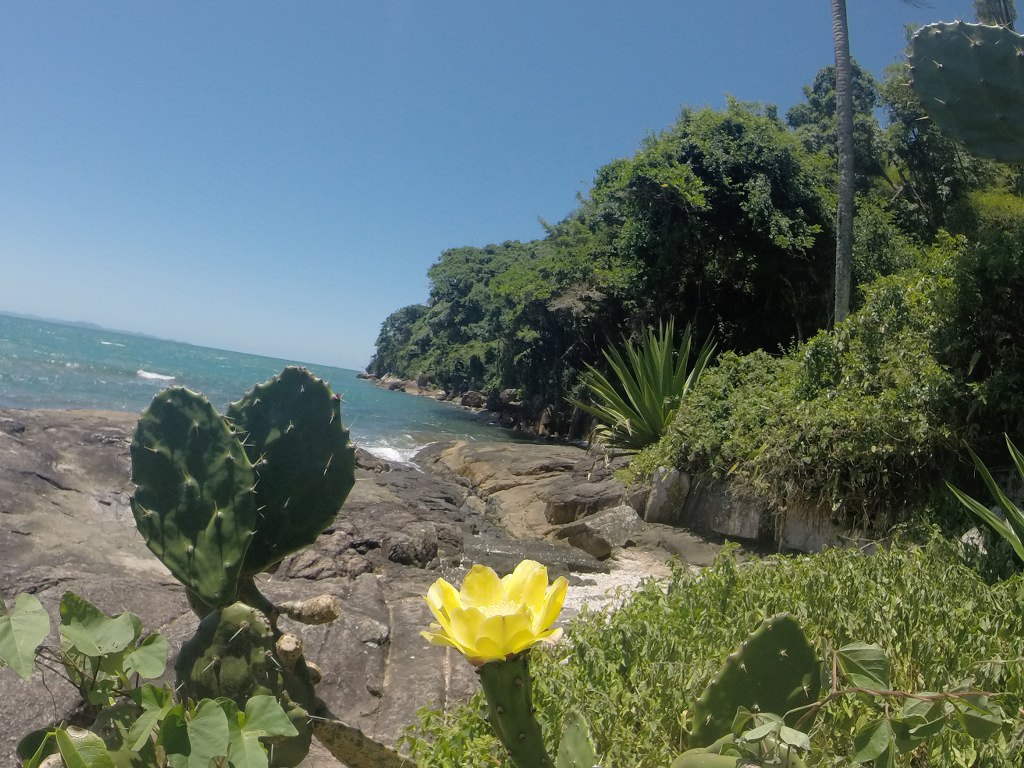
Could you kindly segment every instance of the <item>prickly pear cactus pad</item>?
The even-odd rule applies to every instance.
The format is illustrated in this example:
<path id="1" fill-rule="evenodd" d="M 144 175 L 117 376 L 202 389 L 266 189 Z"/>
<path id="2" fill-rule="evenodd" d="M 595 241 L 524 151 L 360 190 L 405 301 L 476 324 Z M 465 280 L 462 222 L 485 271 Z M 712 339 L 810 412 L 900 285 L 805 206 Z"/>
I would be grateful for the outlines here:
<path id="1" fill-rule="evenodd" d="M 242 708 L 251 696 L 264 694 L 275 696 L 298 731 L 299 735 L 275 743 L 270 766 L 295 766 L 304 758 L 311 742 L 312 730 L 307 708 L 312 706 L 314 695 L 303 661 L 297 667 L 301 674 L 293 674 L 284 668 L 274 654 L 275 642 L 274 632 L 267 618 L 258 610 L 239 602 L 212 612 L 201 621 L 195 635 L 184 643 L 175 664 L 175 670 L 182 695 L 197 700 L 204 698 L 230 698 Z"/>
<path id="2" fill-rule="evenodd" d="M 738 708 L 743 707 L 755 712 L 769 712 L 784 716 L 790 710 L 813 703 L 819 697 L 821 669 L 819 661 L 796 620 L 788 614 L 779 614 L 764 621 L 758 629 L 747 638 L 738 650 L 729 656 L 719 674 L 711 681 L 694 706 L 691 746 L 706 746 L 730 732 Z"/>
<path id="3" fill-rule="evenodd" d="M 964 142 L 972 152 L 1006 162 L 1024 161 L 1024 37 L 1007 28 L 960 22 L 930 24 L 920 29 L 913 37 L 910 58 L 913 88 L 929 115 L 943 132 Z"/>
<path id="4" fill-rule="evenodd" d="M 354 449 L 341 422 L 340 401 L 322 381 L 303 368 L 289 367 L 276 377 L 256 387 L 228 408 L 227 417 L 256 470 L 257 532 L 246 556 L 245 573 L 250 574 L 264 570 L 292 552 L 313 543 L 319 534 L 332 522 L 354 483 Z"/>
<path id="5" fill-rule="evenodd" d="M 256 479 L 247 456 L 221 416 L 204 397 L 179 387 L 159 393 L 140 418 L 131 447 L 132 479 L 138 489 L 130 502 L 136 523 L 149 548 L 185 586 L 213 606 L 232 603 L 256 520 L 256 512 L 252 488 Z"/>

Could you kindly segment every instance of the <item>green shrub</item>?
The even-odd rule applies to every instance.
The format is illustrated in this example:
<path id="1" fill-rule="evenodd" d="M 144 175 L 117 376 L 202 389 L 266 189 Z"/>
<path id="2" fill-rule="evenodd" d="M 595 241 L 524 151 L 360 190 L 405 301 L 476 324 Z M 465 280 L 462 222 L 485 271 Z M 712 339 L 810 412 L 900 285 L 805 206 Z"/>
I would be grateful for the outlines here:
<path id="1" fill-rule="evenodd" d="M 940 340 L 953 295 L 949 266 L 963 243 L 948 237 L 918 259 L 917 267 L 875 281 L 865 288 L 862 307 L 833 331 L 823 331 L 779 359 L 760 351 L 746 356 L 722 355 L 717 365 L 708 369 L 663 442 L 640 454 L 631 469 L 633 479 L 643 479 L 660 464 L 735 478 L 763 496 L 780 512 L 795 502 L 809 502 L 824 513 L 881 527 L 921 507 L 956 458 L 954 428 L 961 392 L 955 377 L 941 361 Z"/>
<path id="2" fill-rule="evenodd" d="M 962 250 L 955 268 L 956 300 L 949 342 L 953 358 L 970 382 L 972 400 L 971 423 L 975 427 L 972 439 L 984 457 L 1002 454 L 1001 433 L 1024 436 L 1024 198 L 1005 192 L 990 190 L 973 194 L 970 198 L 971 227 L 974 233 L 972 247 Z"/>
<path id="3" fill-rule="evenodd" d="M 854 641 L 879 643 L 890 656 L 894 686 L 911 691 L 940 690 L 971 678 L 980 689 L 1007 693 L 1000 701 L 1008 713 L 1024 704 L 1024 669 L 1020 661 L 1020 639 L 1024 630 L 1024 582 L 1018 577 L 991 588 L 958 561 L 956 545 L 934 535 L 925 547 L 900 541 L 872 556 L 852 550 L 831 550 L 815 556 L 777 557 L 740 565 L 729 553 L 695 577 L 679 568 L 667 583 L 650 582 L 613 614 L 583 613 L 567 629 L 568 642 L 534 658 L 535 699 L 539 716 L 550 734 L 558 733 L 567 714 L 578 708 L 591 723 L 602 765 L 662 768 L 686 745 L 685 720 L 687 711 L 723 661 L 764 617 L 783 611 L 793 612 L 819 651 Z M 426 711 L 407 741 L 418 765 L 428 768 L 493 768 L 504 764 L 486 723 L 480 696 L 451 712 Z M 947 731 L 898 765 L 1007 768 L 1021 764 L 1004 742 L 976 743 Z M 851 736 L 872 712 L 870 702 L 847 700 L 827 706 L 812 732 L 811 766 L 848 765 L 837 757 L 852 754 Z"/>

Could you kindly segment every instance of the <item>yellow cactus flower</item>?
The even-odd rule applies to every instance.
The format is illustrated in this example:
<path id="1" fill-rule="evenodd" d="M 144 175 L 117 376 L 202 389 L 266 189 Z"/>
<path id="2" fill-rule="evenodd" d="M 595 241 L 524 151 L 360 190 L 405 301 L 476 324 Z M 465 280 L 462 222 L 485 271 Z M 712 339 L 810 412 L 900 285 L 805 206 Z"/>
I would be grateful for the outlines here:
<path id="1" fill-rule="evenodd" d="M 437 621 L 420 634 L 432 643 L 454 647 L 476 665 L 507 658 L 524 650 L 541 641 L 554 641 L 562 632 L 551 628 L 562 609 L 568 584 L 563 576 L 548 584 L 547 568 L 535 561 L 525 560 L 518 564 L 512 573 L 501 578 L 489 567 L 475 564 L 465 578 L 460 591 L 443 579 L 438 579 L 429 589 L 425 599 Z"/>

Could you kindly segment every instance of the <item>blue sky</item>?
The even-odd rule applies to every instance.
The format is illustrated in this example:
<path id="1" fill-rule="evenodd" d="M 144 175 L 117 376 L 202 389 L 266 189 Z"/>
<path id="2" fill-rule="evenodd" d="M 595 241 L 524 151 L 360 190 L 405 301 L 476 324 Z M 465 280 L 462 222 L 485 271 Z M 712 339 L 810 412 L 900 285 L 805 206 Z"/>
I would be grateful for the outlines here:
<path id="1" fill-rule="evenodd" d="M 307 2 L 52 2 L 6 3 L 0 28 L 0 309 L 89 322 L 223 348 L 352 367 L 366 364 L 381 321 L 392 309 L 426 298 L 426 270 L 445 247 L 539 237 L 538 216 L 555 221 L 570 211 L 600 164 L 632 152 L 647 133 L 669 126 L 683 106 L 722 106 L 725 94 L 789 106 L 801 98 L 801 86 L 833 58 L 828 1 L 687 0 L 462 2 L 410 0 Z M 904 24 L 971 15 L 971 0 L 937 0 L 922 10 L 891 0 L 853 0 L 850 4 L 852 45 L 857 60 L 877 74 L 901 53 Z"/>

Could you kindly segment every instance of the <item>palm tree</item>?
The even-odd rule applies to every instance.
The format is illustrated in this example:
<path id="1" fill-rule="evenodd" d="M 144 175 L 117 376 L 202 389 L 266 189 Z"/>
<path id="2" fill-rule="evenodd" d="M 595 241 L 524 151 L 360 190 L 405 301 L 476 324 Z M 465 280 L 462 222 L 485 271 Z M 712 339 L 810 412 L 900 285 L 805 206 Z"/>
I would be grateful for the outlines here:
<path id="1" fill-rule="evenodd" d="M 849 315 L 852 278 L 852 259 L 854 200 L 854 125 L 852 80 L 853 72 L 850 51 L 848 18 L 845 0 L 830 0 L 831 4 L 836 71 L 836 105 L 839 177 L 836 228 L 836 248 L 834 322 L 839 323 Z M 976 7 L 996 5 L 1009 8 L 1012 15 L 1013 0 L 975 0 Z M 920 6 L 925 5 L 927 0 L 903 0 L 907 5 Z"/>
<path id="2" fill-rule="evenodd" d="M 836 72 L 836 105 L 839 177 L 837 219 L 834 309 L 834 322 L 838 323 L 845 319 L 849 312 L 852 277 L 852 256 L 854 201 L 854 129 L 852 87 L 852 66 L 850 52 L 848 20 L 845 0 L 831 0 Z"/>

